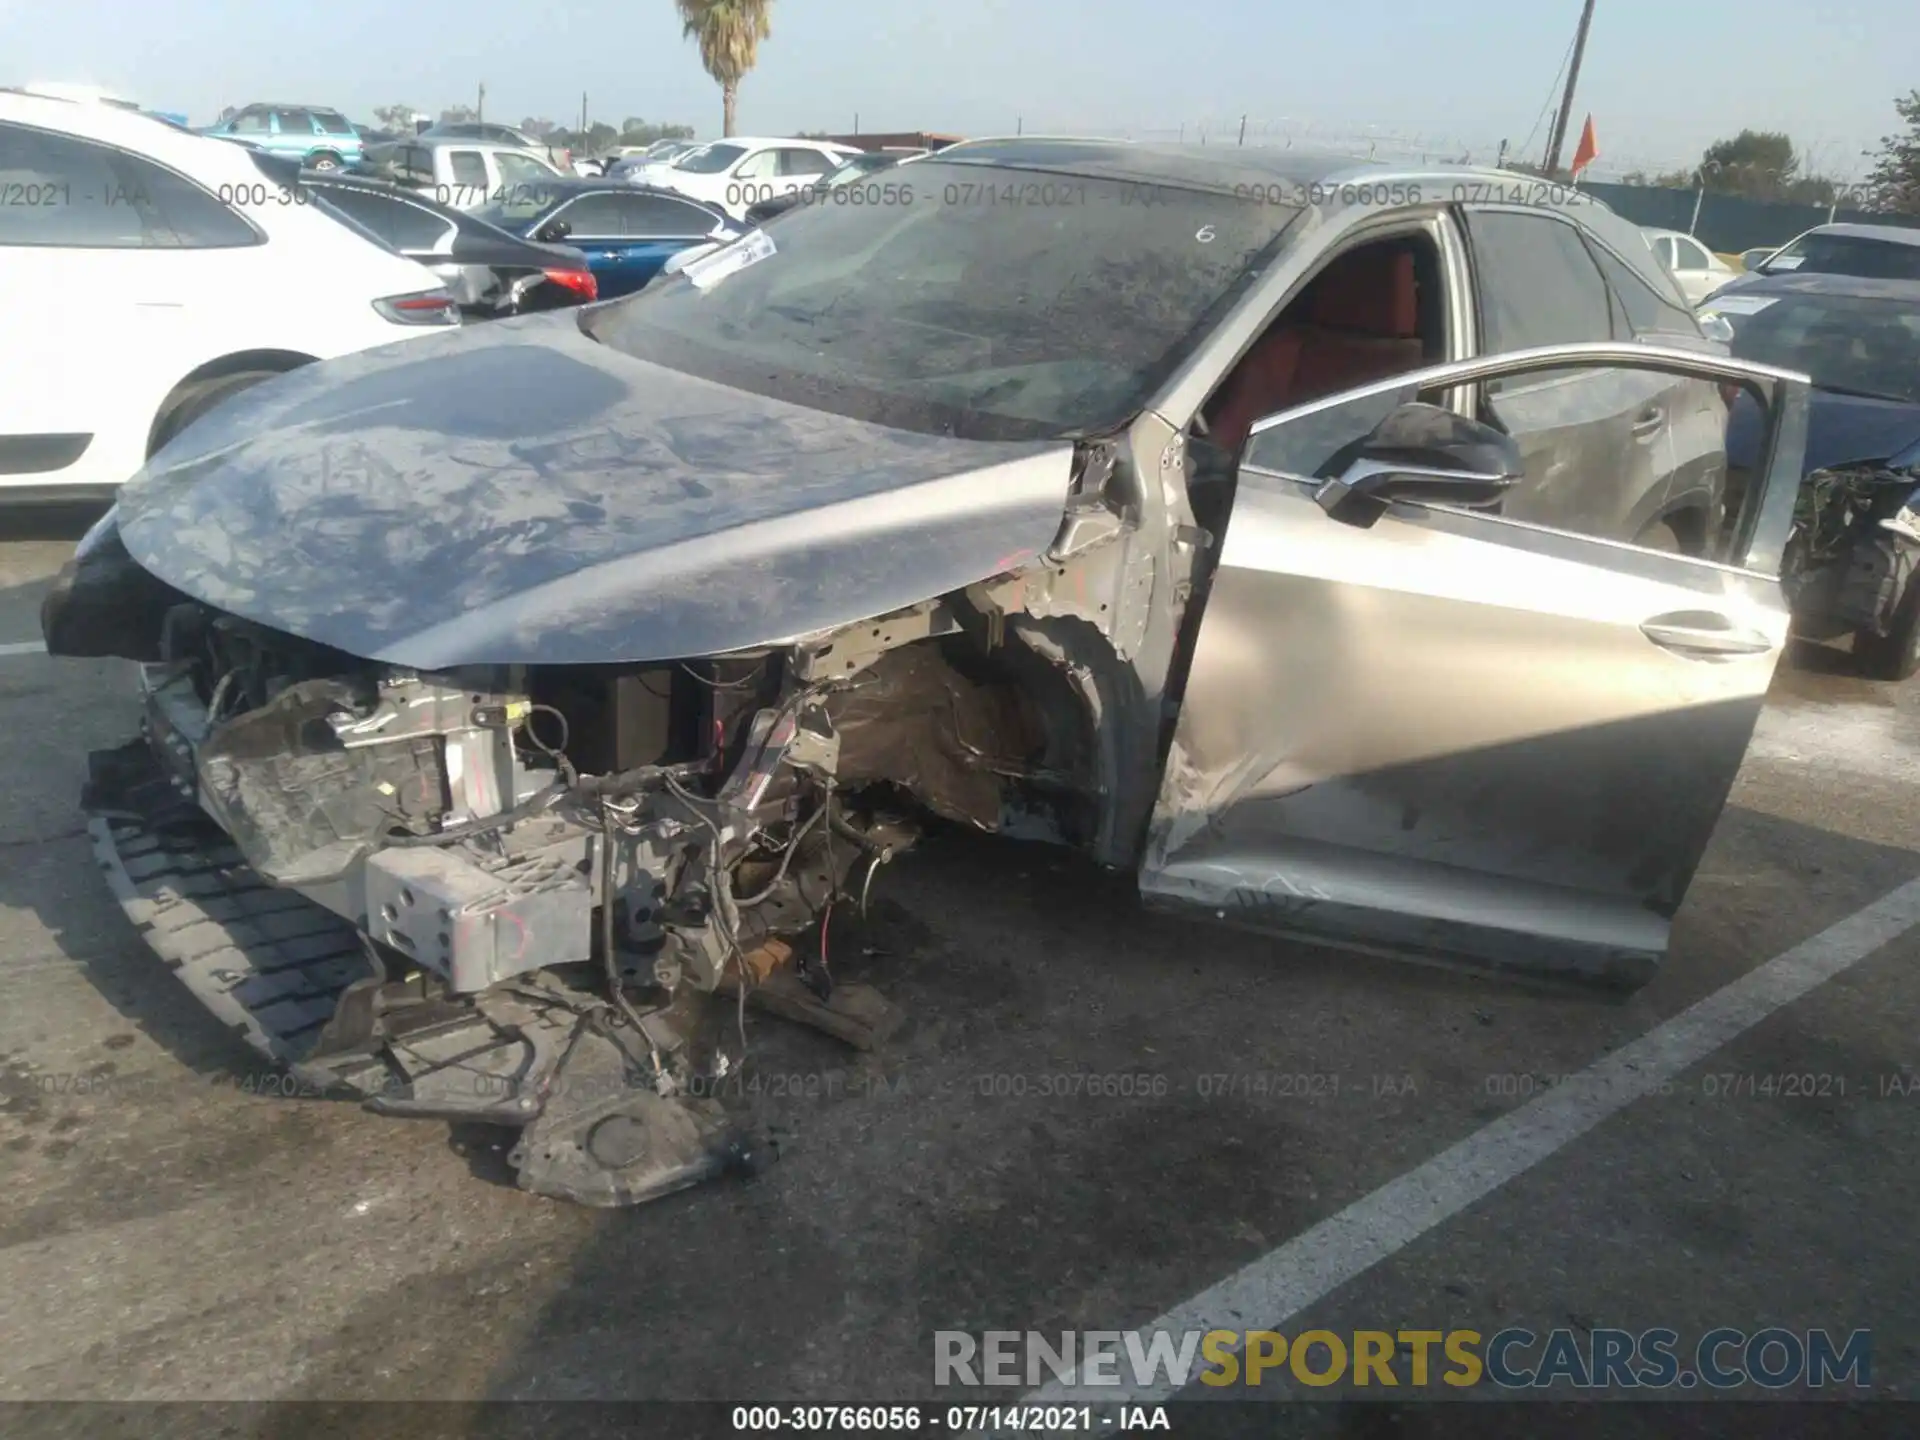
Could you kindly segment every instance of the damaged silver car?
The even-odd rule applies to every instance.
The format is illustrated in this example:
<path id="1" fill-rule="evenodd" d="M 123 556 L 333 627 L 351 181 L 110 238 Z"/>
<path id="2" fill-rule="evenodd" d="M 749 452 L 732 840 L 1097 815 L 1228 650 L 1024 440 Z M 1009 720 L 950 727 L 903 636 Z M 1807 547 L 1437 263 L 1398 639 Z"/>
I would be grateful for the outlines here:
<path id="1" fill-rule="evenodd" d="M 1788 626 L 1777 574 L 1801 471 L 1805 379 L 1728 357 L 1704 339 L 1634 230 L 1597 205 L 1511 199 L 1516 177 L 1042 140 L 969 145 L 913 165 L 907 203 L 802 210 L 627 301 L 516 320 L 297 370 L 210 415 L 159 452 L 82 544 L 42 611 L 52 652 L 139 661 L 143 734 L 93 758 L 86 800 L 101 865 L 132 919 L 198 998 L 267 1056 L 383 1112 L 508 1124 L 521 1185 L 597 1205 L 632 1204 L 754 1161 L 711 1089 L 741 1059 L 731 1019 L 746 1002 L 873 1046 L 898 1016 L 877 992 L 834 982 L 812 939 L 837 897 L 858 896 L 927 818 L 1064 845 L 1137 875 L 1146 902 L 1229 923 L 1426 960 L 1640 983 L 1651 973 L 1740 763 Z M 1730 473 L 1723 431 L 1736 387 L 1766 408 L 1765 453 Z"/>

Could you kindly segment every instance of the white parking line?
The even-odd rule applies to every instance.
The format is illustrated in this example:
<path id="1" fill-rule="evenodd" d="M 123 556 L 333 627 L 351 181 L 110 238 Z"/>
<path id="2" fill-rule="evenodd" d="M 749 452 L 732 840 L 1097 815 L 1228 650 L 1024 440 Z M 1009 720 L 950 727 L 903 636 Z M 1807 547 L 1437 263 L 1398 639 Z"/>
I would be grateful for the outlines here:
<path id="1" fill-rule="evenodd" d="M 1639 1038 L 1299 1235 L 1136 1331 L 1144 1345 L 1153 1332 L 1273 1329 L 1549 1157 L 1654 1088 L 1671 1081 L 1759 1022 L 1857 964 L 1920 922 L 1920 880 L 1916 880 L 1750 972 Z M 1177 1393 L 1160 1372 L 1146 1388 L 1124 1382 L 1130 1367 L 1121 1362 L 1121 1385 L 1075 1385 L 1076 1375 L 1050 1384 L 1027 1398 L 1033 1403 L 1153 1403 Z"/>
<path id="2" fill-rule="evenodd" d="M 0 657 L 28 654 L 40 654 L 45 653 L 45 647 L 42 642 L 32 641 L 0 644 Z"/>

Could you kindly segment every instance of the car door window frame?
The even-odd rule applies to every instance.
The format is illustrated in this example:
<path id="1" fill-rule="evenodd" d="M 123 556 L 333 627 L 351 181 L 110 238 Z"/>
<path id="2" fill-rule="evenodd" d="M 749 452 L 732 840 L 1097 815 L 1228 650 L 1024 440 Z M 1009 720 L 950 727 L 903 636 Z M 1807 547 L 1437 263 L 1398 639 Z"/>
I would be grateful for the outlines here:
<path id="1" fill-rule="evenodd" d="M 664 240 L 701 239 L 708 237 L 716 227 L 716 223 L 706 211 L 691 202 L 667 196 L 642 195 L 622 198 L 631 203 L 641 200 L 673 207 L 675 211 L 686 216 L 691 227 L 687 229 L 663 230 L 633 218 L 633 211 L 629 211 L 626 222 L 627 238 L 652 241 Z"/>
<path id="2" fill-rule="evenodd" d="M 537 229 L 542 230 L 557 222 L 573 225 L 565 217 L 569 211 L 578 209 L 583 203 L 597 198 L 604 193 L 617 200 L 620 196 L 613 192 L 589 192 L 569 199 L 543 219 Z M 590 241 L 603 242 L 624 241 L 627 237 L 623 221 L 612 230 L 586 231 L 571 229 L 565 242 L 571 244 Z"/>
<path id="3" fill-rule="evenodd" d="M 1690 237 L 1673 237 L 1676 271 L 1705 272 L 1712 268 L 1711 257 L 1704 247 Z"/>
<path id="4" fill-rule="evenodd" d="M 736 180 L 771 181 L 780 178 L 780 164 L 778 151 L 773 147 L 763 147 L 749 151 L 736 162 L 729 173 L 729 178 Z M 748 173 L 748 167 L 765 160 L 768 166 L 764 173 Z"/>
<path id="5" fill-rule="evenodd" d="M 246 248 L 265 243 L 265 237 L 249 218 L 225 203 L 198 182 L 161 162 L 103 141 L 37 126 L 6 122 L 4 128 L 16 129 L 55 145 L 73 146 L 89 155 L 113 178 L 108 203 L 124 204 L 133 214 L 139 238 L 118 238 L 107 244 L 70 239 L 0 243 L 0 247 L 83 250 L 209 250 Z M 144 195 L 146 182 L 135 167 L 147 167 L 226 218 L 232 238 L 220 241 L 181 243 L 176 232 L 173 240 L 157 239 L 152 215 L 144 213 L 137 202 L 127 197 L 116 202 L 110 197 Z M 73 207 L 70 197 L 62 201 L 62 207 Z"/>
<path id="6" fill-rule="evenodd" d="M 1612 341 L 1555 345 L 1474 357 L 1395 376 L 1262 417 L 1251 426 L 1248 448 L 1265 432 L 1327 410 L 1395 392 L 1454 393 L 1511 373 L 1544 370 L 1624 368 L 1683 375 L 1688 378 L 1772 388 L 1760 397 L 1767 416 L 1763 453 L 1769 457 L 1770 469 L 1751 482 L 1764 487 L 1760 505 L 1746 504 L 1723 560 L 1688 556 L 1476 510 L 1459 509 L 1438 503 L 1407 504 L 1409 513 L 1423 511 L 1519 533 L 1561 538 L 1577 547 L 1608 547 L 1633 555 L 1657 556 L 1663 561 L 1776 579 L 1794 505 L 1800 488 L 1799 457 L 1803 453 L 1807 420 L 1807 384 L 1794 372 L 1705 352 Z M 1317 489 L 1322 480 L 1243 459 L 1241 471 Z"/>
<path id="7" fill-rule="evenodd" d="M 1608 312 L 1610 330 L 1617 311 L 1604 271 L 1592 255 L 1586 242 L 1588 233 L 1574 218 L 1549 208 L 1491 204 L 1459 206 L 1462 230 L 1473 278 L 1477 330 L 1482 346 L 1493 344 L 1487 335 L 1486 317 L 1482 303 L 1485 277 L 1474 251 L 1472 217 L 1476 215 L 1506 215 L 1531 221 L 1561 226 L 1574 237 L 1576 247 L 1583 258 Z M 1577 343 L 1573 341 L 1556 341 L 1552 344 Z M 1544 348 L 1536 345 L 1522 348 Z"/>

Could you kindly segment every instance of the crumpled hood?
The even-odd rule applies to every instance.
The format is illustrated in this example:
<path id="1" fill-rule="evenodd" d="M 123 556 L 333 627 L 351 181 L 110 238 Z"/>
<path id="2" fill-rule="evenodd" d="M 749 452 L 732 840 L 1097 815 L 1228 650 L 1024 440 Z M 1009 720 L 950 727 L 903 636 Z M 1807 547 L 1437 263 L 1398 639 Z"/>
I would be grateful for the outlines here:
<path id="1" fill-rule="evenodd" d="M 133 560 L 184 593 L 220 609 L 361 656 L 431 671 L 469 664 L 633 662 L 701 655 L 773 642 L 895 609 L 1031 562 L 1054 540 L 1070 486 L 1071 446 L 1064 442 L 992 443 L 907 432 L 768 399 L 630 358 L 585 336 L 572 311 L 502 321 L 314 365 L 262 385 L 191 427 L 120 491 L 118 532 Z"/>

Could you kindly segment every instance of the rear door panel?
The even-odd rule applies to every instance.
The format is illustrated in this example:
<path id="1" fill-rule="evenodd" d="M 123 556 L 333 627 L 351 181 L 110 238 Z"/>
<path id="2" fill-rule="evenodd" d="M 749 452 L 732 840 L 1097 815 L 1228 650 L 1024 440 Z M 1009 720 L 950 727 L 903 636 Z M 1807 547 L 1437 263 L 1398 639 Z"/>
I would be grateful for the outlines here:
<path id="1" fill-rule="evenodd" d="M 1393 382 L 1305 410 L 1253 439 L 1205 606 L 1142 869 L 1142 891 L 1153 901 L 1203 908 L 1221 920 L 1401 955 L 1637 983 L 1650 975 L 1744 754 L 1787 629 L 1786 605 L 1764 563 L 1783 537 L 1788 515 L 1777 505 L 1744 532 L 1741 550 L 1760 571 L 1664 554 L 1481 513 L 1399 504 L 1369 530 L 1339 524 L 1315 505 L 1313 468 L 1416 388 Z M 1736 653 L 1704 654 L 1685 648 L 1716 624 Z M 1481 361 L 1424 372 L 1455 379 L 1503 363 Z M 1555 351 L 1626 354 L 1634 346 Z"/>

